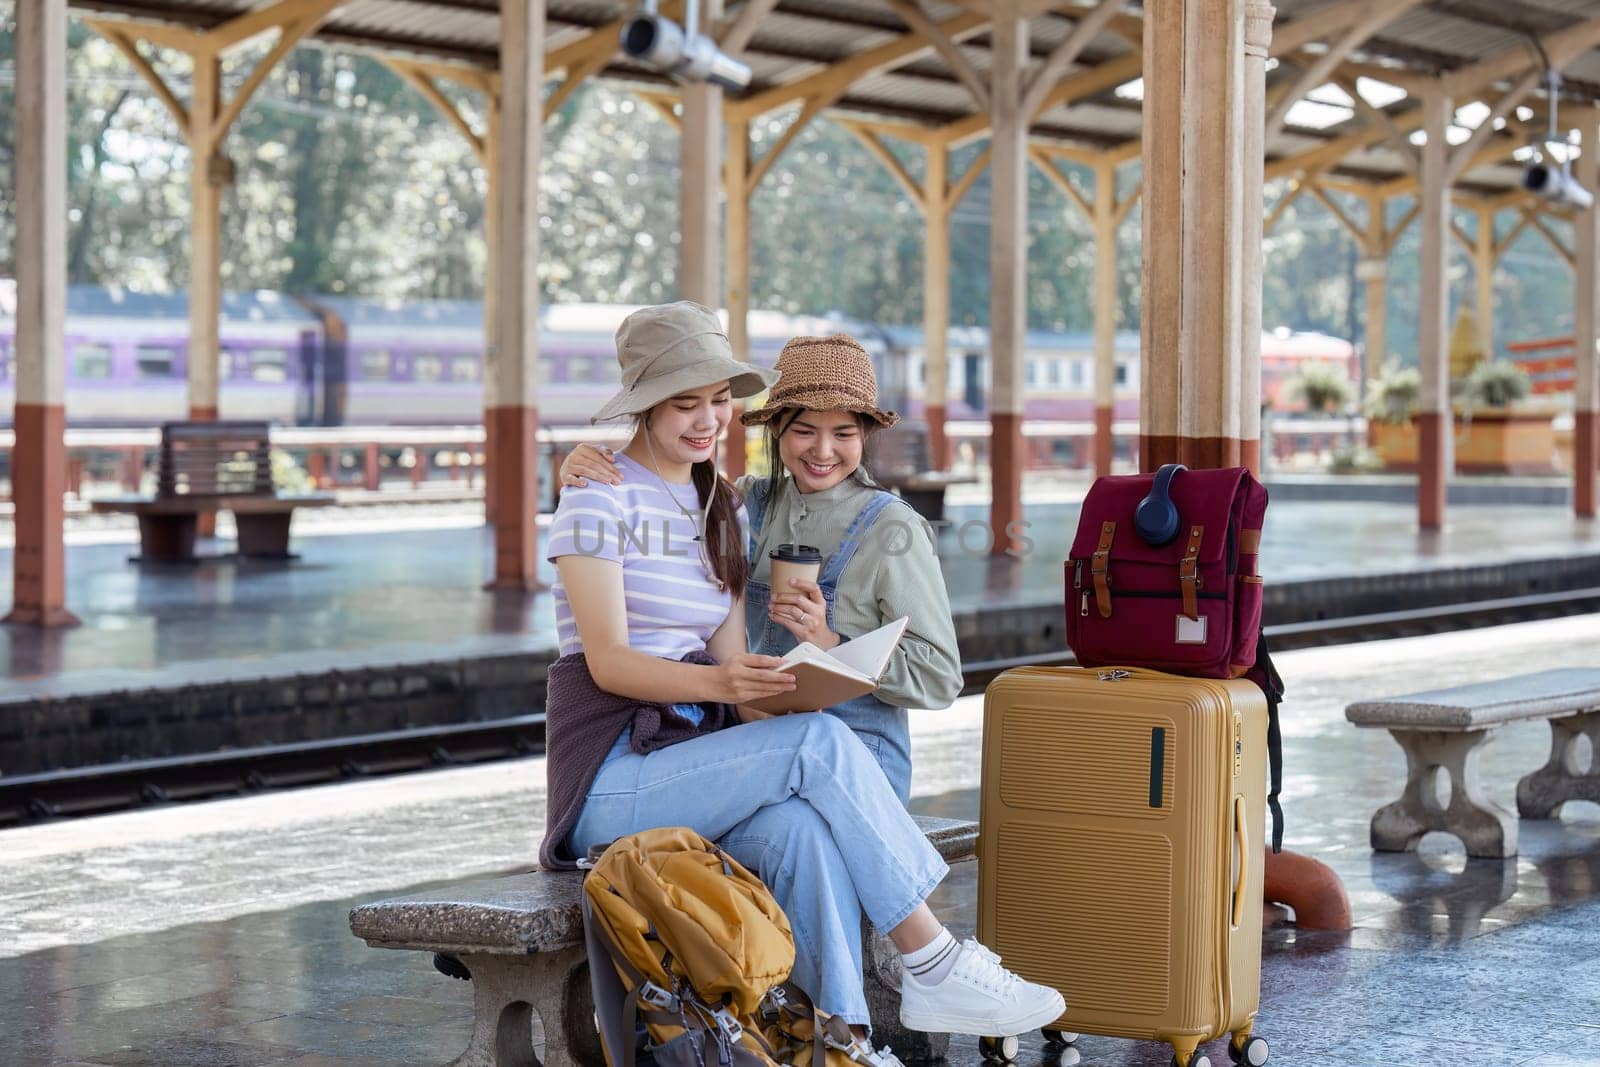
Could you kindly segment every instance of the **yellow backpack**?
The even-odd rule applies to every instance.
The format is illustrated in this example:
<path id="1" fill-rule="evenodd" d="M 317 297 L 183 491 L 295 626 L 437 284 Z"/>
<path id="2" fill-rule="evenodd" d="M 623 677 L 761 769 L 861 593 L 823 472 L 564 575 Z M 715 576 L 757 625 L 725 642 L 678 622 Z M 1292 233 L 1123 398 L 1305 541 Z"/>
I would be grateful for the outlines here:
<path id="1" fill-rule="evenodd" d="M 659 1067 L 848 1067 L 853 1062 L 876 1064 L 865 1042 L 853 1042 L 844 1021 L 817 1013 L 804 993 L 787 980 L 794 963 L 793 937 L 787 918 L 765 884 L 717 846 L 686 827 L 643 831 L 614 841 L 593 864 L 584 881 L 583 914 L 599 1030 L 609 1067 L 634 1067 L 636 1025 L 642 1019 L 649 1034 L 651 1054 Z"/>

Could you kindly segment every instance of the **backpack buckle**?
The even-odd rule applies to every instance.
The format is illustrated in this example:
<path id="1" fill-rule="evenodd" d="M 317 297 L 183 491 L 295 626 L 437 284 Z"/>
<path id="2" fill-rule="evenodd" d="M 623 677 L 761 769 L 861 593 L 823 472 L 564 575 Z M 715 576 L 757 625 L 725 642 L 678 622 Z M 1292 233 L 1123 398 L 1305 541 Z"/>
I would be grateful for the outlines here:
<path id="1" fill-rule="evenodd" d="M 676 995 L 651 981 L 647 980 L 639 988 L 639 999 L 645 1003 L 669 1012 L 678 1012 L 680 1007 L 679 999 Z"/>
<path id="2" fill-rule="evenodd" d="M 730 1042 L 737 1042 L 743 1037 L 744 1029 L 732 1012 L 725 1007 L 719 1007 L 711 1014 L 719 1029 Z"/>

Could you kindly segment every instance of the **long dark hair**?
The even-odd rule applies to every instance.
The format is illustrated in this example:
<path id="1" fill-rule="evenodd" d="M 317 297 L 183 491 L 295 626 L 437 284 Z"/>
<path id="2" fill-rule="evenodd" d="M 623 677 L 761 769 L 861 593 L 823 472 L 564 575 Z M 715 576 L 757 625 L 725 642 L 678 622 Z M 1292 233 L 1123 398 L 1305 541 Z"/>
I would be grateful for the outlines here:
<path id="1" fill-rule="evenodd" d="M 770 506 L 781 484 L 785 471 L 779 442 L 782 437 L 807 408 L 785 408 L 778 411 L 765 425 L 765 447 L 768 464 L 766 494 Z M 868 468 L 873 433 L 879 428 L 879 424 L 864 413 L 850 411 L 862 437 L 862 461 L 850 476 L 870 486 L 879 486 Z"/>
<path id="2" fill-rule="evenodd" d="M 719 473 L 714 459 L 693 463 L 691 470 L 692 478 L 702 510 L 712 500 L 705 526 L 706 551 L 714 573 L 736 600 L 743 592 L 750 575 L 751 566 L 738 517 L 738 510 L 742 502 L 734 486 Z M 736 445 L 742 445 L 742 433 L 735 433 Z M 742 427 L 735 423 L 735 429 L 742 431 Z"/>

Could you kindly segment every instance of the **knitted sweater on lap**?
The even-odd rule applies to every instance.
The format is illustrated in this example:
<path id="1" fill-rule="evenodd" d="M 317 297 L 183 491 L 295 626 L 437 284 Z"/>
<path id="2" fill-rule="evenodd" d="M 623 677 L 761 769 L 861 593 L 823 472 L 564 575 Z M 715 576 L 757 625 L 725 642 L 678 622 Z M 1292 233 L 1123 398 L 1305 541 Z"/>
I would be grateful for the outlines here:
<path id="1" fill-rule="evenodd" d="M 567 843 L 601 765 L 623 730 L 632 724 L 631 749 L 642 755 L 740 722 L 733 705 L 704 702 L 705 716 L 698 726 L 674 712 L 668 704 L 638 700 L 606 692 L 596 685 L 582 652 L 562 657 L 548 668 L 546 724 L 547 802 L 546 830 L 539 852 L 539 864 L 546 869 L 571 869 L 577 867 Z M 715 659 L 701 649 L 686 654 L 681 661 L 701 665 L 716 665 Z"/>

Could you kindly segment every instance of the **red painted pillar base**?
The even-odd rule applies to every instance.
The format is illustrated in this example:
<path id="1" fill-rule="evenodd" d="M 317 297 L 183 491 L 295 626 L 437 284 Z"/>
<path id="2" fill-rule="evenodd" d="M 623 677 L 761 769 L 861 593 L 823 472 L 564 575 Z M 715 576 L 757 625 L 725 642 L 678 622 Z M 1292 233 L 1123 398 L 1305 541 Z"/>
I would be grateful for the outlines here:
<path id="1" fill-rule="evenodd" d="M 1254 439 L 1244 439 L 1239 442 L 1239 465 L 1248 468 L 1252 475 L 1259 478 L 1261 474 L 1261 445 L 1260 438 Z"/>
<path id="2" fill-rule="evenodd" d="M 1113 419 L 1114 411 L 1110 405 L 1096 405 L 1094 412 L 1094 425 L 1092 445 L 1092 459 L 1096 477 L 1105 477 L 1111 473 L 1114 454 Z"/>
<path id="3" fill-rule="evenodd" d="M 498 591 L 531 592 L 546 588 L 537 578 L 538 555 L 537 518 L 538 484 L 537 408 L 529 406 L 508 406 L 491 409 L 488 414 L 497 445 L 496 463 L 488 476 L 495 482 L 496 510 L 494 525 L 495 571 L 488 588 Z"/>
<path id="4" fill-rule="evenodd" d="M 1240 466 L 1242 461 L 1242 444 L 1239 439 L 1230 437 L 1180 437 L 1178 441 L 1179 461 L 1191 469 L 1212 469 Z"/>
<path id="5" fill-rule="evenodd" d="M 1448 479 L 1445 463 L 1448 441 L 1447 436 L 1451 431 L 1451 418 L 1439 412 L 1419 412 L 1416 417 L 1419 439 L 1418 519 L 1420 528 L 1427 530 L 1440 530 L 1444 525 Z"/>
<path id="6" fill-rule="evenodd" d="M 1578 517 L 1596 518 L 1597 474 L 1600 470 L 1600 417 L 1594 411 L 1577 411 L 1575 415 L 1574 438 L 1574 498 L 1575 512 Z"/>
<path id="7" fill-rule="evenodd" d="M 1264 901 L 1293 907 L 1296 927 L 1307 930 L 1349 930 L 1352 924 L 1349 900 L 1341 881 L 1330 867 L 1310 857 L 1286 851 L 1274 854 L 1267 849 L 1264 878 Z"/>
<path id="8" fill-rule="evenodd" d="M 14 407 L 15 442 L 11 463 L 15 537 L 12 611 L 2 620 L 7 623 L 44 627 L 71 627 L 80 621 L 65 608 L 64 499 L 66 472 L 64 434 L 66 419 L 63 406 L 18 403 Z"/>
<path id="9" fill-rule="evenodd" d="M 189 414 L 189 422 L 213 422 L 218 421 L 219 415 L 217 407 L 203 407 L 190 405 Z M 198 516 L 196 532 L 199 537 L 214 537 L 216 525 L 216 512 L 205 512 Z"/>
<path id="10" fill-rule="evenodd" d="M 925 405 L 925 420 L 928 437 L 929 456 L 932 467 L 937 470 L 949 470 L 953 462 L 949 450 L 949 443 L 946 434 L 946 405 Z"/>
<path id="11" fill-rule="evenodd" d="M 1004 555 L 1013 547 L 1014 538 L 1020 539 L 1022 531 L 1018 525 L 1022 519 L 1022 476 L 1026 453 L 1022 433 L 1022 415 L 992 413 L 990 447 L 991 487 L 991 554 Z"/>

